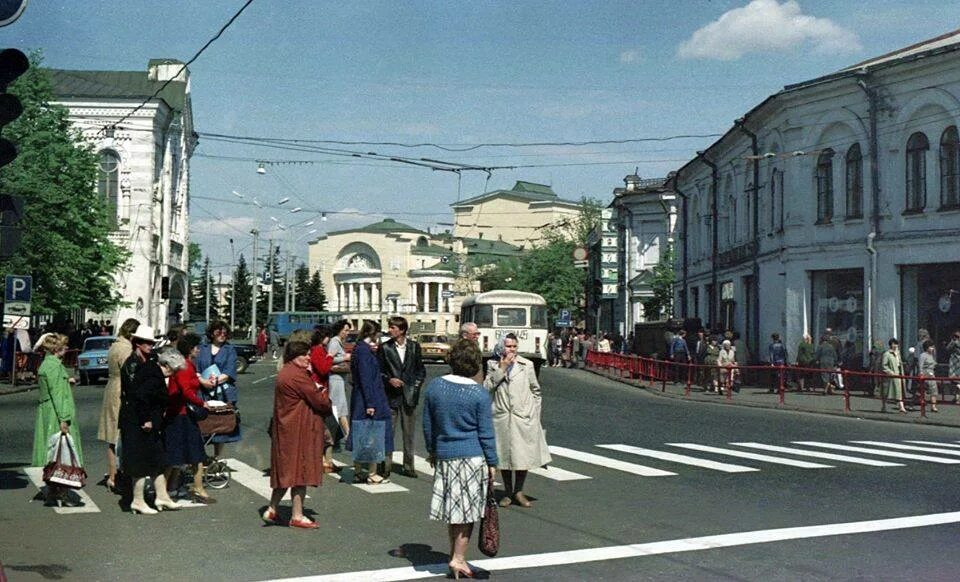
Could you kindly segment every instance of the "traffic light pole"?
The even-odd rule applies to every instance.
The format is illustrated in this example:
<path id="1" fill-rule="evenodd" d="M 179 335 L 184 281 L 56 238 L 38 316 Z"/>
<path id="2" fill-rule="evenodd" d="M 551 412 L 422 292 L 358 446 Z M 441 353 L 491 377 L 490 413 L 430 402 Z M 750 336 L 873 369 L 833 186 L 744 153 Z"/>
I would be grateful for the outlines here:
<path id="1" fill-rule="evenodd" d="M 258 240 L 259 232 L 256 228 L 250 231 L 253 236 L 252 269 L 252 298 L 251 302 L 252 306 L 251 322 L 250 327 L 250 339 L 255 345 L 257 340 L 257 305 L 259 286 L 257 266 Z"/>

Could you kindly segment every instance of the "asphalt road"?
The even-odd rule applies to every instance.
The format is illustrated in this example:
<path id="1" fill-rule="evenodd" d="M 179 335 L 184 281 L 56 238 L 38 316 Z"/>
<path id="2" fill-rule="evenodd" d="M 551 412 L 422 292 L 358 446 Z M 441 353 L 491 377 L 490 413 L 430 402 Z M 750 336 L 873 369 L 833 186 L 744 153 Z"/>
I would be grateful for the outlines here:
<path id="1" fill-rule="evenodd" d="M 932 457 L 960 462 L 960 435 L 956 430 L 772 410 L 742 408 L 663 399 L 583 371 L 543 369 L 544 425 L 555 454 L 548 476 L 530 475 L 526 489 L 535 507 L 501 509 L 502 549 L 496 560 L 484 559 L 472 544 L 469 558 L 496 579 L 615 580 L 833 580 L 956 579 L 953 551 L 958 534 L 957 495 L 960 465 L 825 448 L 829 446 L 869 447 L 850 440 L 913 446 L 908 440 L 942 443 Z M 314 532 L 262 526 L 257 516 L 267 501 L 258 491 L 259 471 L 269 465 L 269 443 L 265 430 L 271 412 L 273 361 L 254 364 L 240 382 L 245 439 L 227 450 L 236 471 L 229 487 L 215 493 L 219 504 L 145 517 L 122 511 L 115 496 L 94 484 L 105 470 L 105 459 L 95 437 L 103 385 L 75 389 L 91 486 L 86 513 L 59 513 L 33 500 L 38 490 L 25 472 L 32 442 L 36 392 L 0 397 L 0 558 L 10 580 L 158 580 L 163 579 L 266 580 L 339 574 L 329 579 L 401 579 L 441 572 L 430 565 L 447 562 L 446 527 L 427 519 L 431 479 L 423 473 L 417 480 L 395 475 L 392 487 L 376 490 L 328 480 L 306 502 L 323 528 Z M 747 442 L 855 457 L 896 466 L 874 466 L 729 444 Z M 804 468 L 701 450 L 706 446 L 828 466 Z M 868 445 L 889 454 L 923 452 Z M 429 365 L 430 376 L 445 373 L 445 367 Z M 888 520 L 947 513 L 933 518 Z M 705 460 L 727 465 L 695 466 Z"/>

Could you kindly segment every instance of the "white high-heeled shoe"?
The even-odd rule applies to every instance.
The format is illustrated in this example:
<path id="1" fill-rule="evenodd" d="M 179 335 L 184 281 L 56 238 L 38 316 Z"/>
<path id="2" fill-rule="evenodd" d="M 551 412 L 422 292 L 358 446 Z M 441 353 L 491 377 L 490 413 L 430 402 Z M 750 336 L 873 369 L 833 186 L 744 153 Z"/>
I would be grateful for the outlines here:
<path id="1" fill-rule="evenodd" d="M 178 503 L 171 500 L 167 500 L 155 499 L 155 505 L 158 511 L 168 510 L 175 511 L 181 509 L 181 507 Z"/>
<path id="2" fill-rule="evenodd" d="M 134 502 L 130 504 L 130 508 L 133 514 L 154 515 L 159 511 L 152 508 L 144 502 L 141 505 Z"/>

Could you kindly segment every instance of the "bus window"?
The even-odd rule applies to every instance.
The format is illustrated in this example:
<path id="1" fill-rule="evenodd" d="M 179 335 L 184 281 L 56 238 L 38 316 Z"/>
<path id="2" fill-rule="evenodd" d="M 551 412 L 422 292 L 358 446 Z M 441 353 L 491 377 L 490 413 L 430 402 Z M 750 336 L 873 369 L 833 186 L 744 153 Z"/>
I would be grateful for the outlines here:
<path id="1" fill-rule="evenodd" d="M 493 327 L 493 307 L 490 305 L 477 305 L 473 307 L 474 313 L 473 312 L 474 317 L 473 322 L 477 324 L 480 327 Z"/>
<path id="2" fill-rule="evenodd" d="M 527 313 L 525 307 L 503 307 L 497 309 L 497 327 L 526 327 L 527 323 Z"/>
<path id="3" fill-rule="evenodd" d="M 537 306 L 535 305 L 531 307 L 531 328 L 548 329 L 549 327 L 548 308 L 545 306 Z"/>

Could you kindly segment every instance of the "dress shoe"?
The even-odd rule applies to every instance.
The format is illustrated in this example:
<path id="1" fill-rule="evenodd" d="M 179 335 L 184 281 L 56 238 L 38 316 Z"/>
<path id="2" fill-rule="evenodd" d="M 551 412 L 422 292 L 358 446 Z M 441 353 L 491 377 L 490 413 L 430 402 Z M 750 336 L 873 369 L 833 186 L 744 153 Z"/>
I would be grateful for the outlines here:
<path id="1" fill-rule="evenodd" d="M 412 469 L 401 469 L 398 473 L 403 476 L 410 478 L 418 478 L 418 475 L 416 471 Z"/>
<path id="2" fill-rule="evenodd" d="M 304 517 L 305 518 L 294 518 L 289 521 L 289 527 L 305 529 L 319 529 L 319 524 Z"/>
<path id="3" fill-rule="evenodd" d="M 141 504 L 136 503 L 138 502 L 134 502 L 129 505 L 131 510 L 134 514 L 153 515 L 159 513 L 157 510 L 152 508 L 144 502 Z"/>
<path id="4" fill-rule="evenodd" d="M 207 505 L 215 504 L 217 500 L 209 495 L 196 493 L 197 492 L 191 492 L 187 499 L 195 503 Z"/>
<path id="5" fill-rule="evenodd" d="M 171 500 L 155 499 L 155 505 L 158 511 L 170 510 L 171 511 L 176 511 L 181 509 L 181 506 Z"/>
<path id="6" fill-rule="evenodd" d="M 512 500 L 509 496 L 505 496 L 497 503 L 501 507 L 507 507 L 511 505 L 512 504 Z"/>
<path id="7" fill-rule="evenodd" d="M 278 515 L 276 510 L 269 507 L 262 513 L 261 517 L 265 524 L 270 525 L 276 525 L 278 521 Z"/>
<path id="8" fill-rule="evenodd" d="M 528 508 L 532 506 L 531 502 L 526 498 L 522 492 L 518 492 L 514 495 L 514 499 L 520 507 Z"/>

